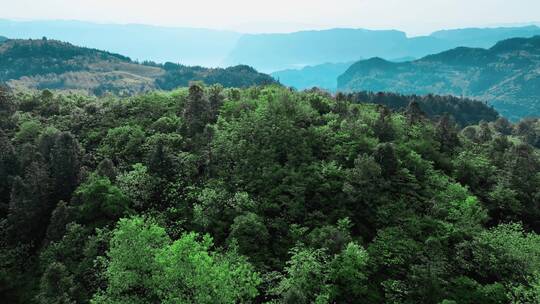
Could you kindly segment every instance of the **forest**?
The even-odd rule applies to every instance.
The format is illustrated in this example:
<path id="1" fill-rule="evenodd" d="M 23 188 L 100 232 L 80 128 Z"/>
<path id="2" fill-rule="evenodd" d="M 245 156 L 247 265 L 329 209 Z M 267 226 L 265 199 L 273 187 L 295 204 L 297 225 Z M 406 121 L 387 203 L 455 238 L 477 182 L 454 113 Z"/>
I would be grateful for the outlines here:
<path id="1" fill-rule="evenodd" d="M 393 110 L 402 111 L 406 109 L 411 103 L 416 103 L 426 116 L 433 119 L 438 119 L 446 114 L 451 115 L 455 123 L 462 127 L 477 124 L 483 121 L 489 122 L 494 121 L 499 117 L 499 113 L 492 107 L 483 102 L 467 98 L 462 98 L 450 95 L 444 96 L 430 94 L 426 95 L 406 95 L 388 92 L 381 92 L 358 91 L 351 93 L 338 93 L 336 97 L 348 100 L 353 102 L 378 104 L 383 105 Z"/>
<path id="2" fill-rule="evenodd" d="M 220 84 L 226 87 L 247 87 L 255 85 L 265 85 L 277 83 L 271 76 L 258 72 L 249 66 L 241 65 L 224 68 L 208 68 L 197 66 L 188 66 L 176 63 L 156 63 L 151 61 L 137 62 L 125 56 L 101 50 L 77 46 L 64 42 L 43 37 L 42 39 L 11 39 L 3 41 L 0 37 L 0 83 L 4 83 L 12 88 L 43 90 L 69 90 L 99 96 L 108 94 L 123 95 L 133 95 L 158 89 L 167 90 L 188 86 L 191 81 L 201 81 L 207 84 Z"/>
<path id="3" fill-rule="evenodd" d="M 276 85 L 235 88 L 194 83 L 187 87 L 123 97 L 108 94 L 100 97 L 65 92 L 0 90 L 0 297 L 3 303 L 67 304 L 72 303 L 404 303 L 464 304 L 540 303 L 540 120 L 530 118 L 513 124 L 484 104 L 456 98 L 431 96 L 423 98 L 364 93 L 331 95 L 319 90 L 299 92 Z"/>

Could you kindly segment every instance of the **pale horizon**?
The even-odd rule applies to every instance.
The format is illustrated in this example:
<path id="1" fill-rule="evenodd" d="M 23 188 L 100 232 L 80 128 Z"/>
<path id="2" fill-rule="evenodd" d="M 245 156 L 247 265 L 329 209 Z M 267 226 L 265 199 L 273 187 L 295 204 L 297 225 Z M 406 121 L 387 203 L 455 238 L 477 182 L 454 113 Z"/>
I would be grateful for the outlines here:
<path id="1" fill-rule="evenodd" d="M 137 0 L 78 0 L 45 0 L 38 2 L 27 0 L 10 1 L 0 0 L 3 10 L 0 14 L 0 19 L 23 21 L 46 21 L 50 20 L 77 21 L 106 24 L 136 24 L 165 27 L 202 28 L 250 33 L 283 33 L 307 30 L 318 30 L 334 28 L 358 28 L 376 30 L 400 30 L 411 36 L 425 35 L 438 30 L 475 27 L 492 27 L 540 24 L 540 0 L 518 0 L 510 2 L 502 0 L 479 0 L 475 1 L 455 0 L 414 0 L 405 2 L 397 0 L 337 0 L 330 4 L 326 1 L 318 0 L 299 0 L 294 2 L 282 0 L 277 0 L 270 3 L 255 3 L 258 1 L 235 0 L 218 2 L 209 0 L 189 1 L 155 0 L 149 5 L 147 1 Z"/>

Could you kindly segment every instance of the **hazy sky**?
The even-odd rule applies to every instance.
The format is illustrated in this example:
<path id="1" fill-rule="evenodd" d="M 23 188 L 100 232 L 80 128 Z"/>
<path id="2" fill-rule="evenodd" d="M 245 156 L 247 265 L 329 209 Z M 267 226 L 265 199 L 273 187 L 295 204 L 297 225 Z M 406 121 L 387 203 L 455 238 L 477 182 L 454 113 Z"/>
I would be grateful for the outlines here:
<path id="1" fill-rule="evenodd" d="M 64 19 L 93 21 L 107 23 L 136 23 L 174 26 L 231 29 L 245 32 L 272 31 L 289 31 L 312 28 L 347 27 L 358 27 L 374 29 L 387 29 L 392 28 L 404 30 L 411 34 L 421 34 L 430 32 L 436 29 L 534 22 L 540 21 L 540 0 L 263 0 L 105 0 L 0 0 L 0 18 L 37 20 L 48 19 Z"/>

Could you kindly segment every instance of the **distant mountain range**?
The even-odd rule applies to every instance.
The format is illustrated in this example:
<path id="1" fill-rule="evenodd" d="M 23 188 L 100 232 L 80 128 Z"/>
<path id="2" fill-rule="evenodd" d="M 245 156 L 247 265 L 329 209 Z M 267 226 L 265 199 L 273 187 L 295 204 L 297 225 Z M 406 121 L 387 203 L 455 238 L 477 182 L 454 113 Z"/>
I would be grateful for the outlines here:
<path id="1" fill-rule="evenodd" d="M 308 66 L 301 69 L 291 69 L 275 72 L 271 74 L 276 80 L 285 85 L 301 90 L 308 89 L 316 87 L 330 91 L 335 91 L 337 87 L 337 77 L 345 72 L 354 62 L 348 62 L 346 63 L 328 63 L 312 66 Z"/>
<path id="2" fill-rule="evenodd" d="M 8 39 L 7 37 L 1 36 L 0 37 L 0 42 L 2 42 Z"/>
<path id="3" fill-rule="evenodd" d="M 360 29 L 336 29 L 317 31 L 307 31 L 285 34 L 255 34 L 242 36 L 225 61 L 228 64 L 247 64 L 265 72 L 272 72 L 285 69 L 297 68 L 329 62 L 333 63 L 355 61 L 364 58 L 379 57 L 389 59 L 404 57 L 411 57 L 418 58 L 460 46 L 469 47 L 491 47 L 499 40 L 516 37 L 531 37 L 535 35 L 540 35 L 540 28 L 536 26 L 528 26 L 512 28 L 463 29 L 436 32 L 428 36 L 408 38 L 404 32 L 392 30 L 388 31 L 376 31 Z"/>
<path id="4" fill-rule="evenodd" d="M 459 46 L 470 47 L 490 48 L 495 43 L 506 39 L 520 37 L 525 38 L 540 35 L 540 28 L 535 25 L 527 25 L 529 26 L 513 27 L 483 28 L 469 28 L 450 30 L 445 30 L 437 31 L 431 34 L 430 37 L 446 41 L 450 41 Z"/>
<path id="5" fill-rule="evenodd" d="M 4 82 L 13 87 L 40 89 L 61 89 L 80 90 L 99 95 L 108 92 L 120 94 L 132 94 L 154 89 L 171 89 L 181 86 L 187 86 L 190 81 L 202 81 L 208 84 L 221 84 L 227 87 L 242 87 L 274 83 L 274 79 L 268 75 L 260 73 L 250 67 L 241 65 L 224 69 L 220 68 L 213 68 L 193 67 L 169 63 L 161 64 L 149 63 L 141 64 L 121 55 L 89 48 L 78 47 L 71 44 L 54 40 L 41 39 L 37 40 L 7 40 L 0 43 L 0 83 Z"/>
<path id="6" fill-rule="evenodd" d="M 476 98 L 487 101 L 491 104 L 502 114 L 513 119 L 529 116 L 540 116 L 540 35 L 530 38 L 515 38 L 502 41 L 489 49 L 460 47 L 433 55 L 414 61 L 399 63 L 390 62 L 380 58 L 374 58 L 357 62 L 338 78 L 338 90 L 343 91 L 387 91 L 405 94 L 449 94 Z M 453 35 L 443 32 L 439 35 Z"/>
<path id="7" fill-rule="evenodd" d="M 71 21 L 37 21 L 27 22 L 0 20 L 0 82 L 8 82 L 11 86 L 35 88 L 81 89 L 94 93 L 114 92 L 135 93 L 152 89 L 168 89 L 186 85 L 193 80 L 201 80 L 207 83 L 220 83 L 226 86 L 245 86 L 275 82 L 274 78 L 256 71 L 273 72 L 272 76 L 282 84 L 300 89 L 310 88 L 315 86 L 332 91 L 337 90 L 352 91 L 359 90 L 392 91 L 407 94 L 450 94 L 479 98 L 490 102 L 504 115 L 513 118 L 540 114 L 540 98 L 538 37 L 529 38 L 540 34 L 540 28 L 536 26 L 454 29 L 435 32 L 428 36 L 409 37 L 403 32 L 391 30 L 335 29 L 278 34 L 245 34 L 205 29 L 173 28 L 139 25 L 116 25 Z M 221 66 L 240 65 L 230 68 L 207 68 L 187 65 Z M 423 58 L 418 60 L 399 63 L 387 61 L 392 58 L 396 61 Z M 83 47 L 57 41 L 50 38 L 66 41 Z M 494 45 L 499 41 L 516 37 L 525 38 L 507 40 Z M 33 38 L 33 40 L 19 40 L 14 38 Z M 376 57 L 368 61 L 358 59 Z M 4 36 L 15 39 L 5 41 Z"/>
<path id="8" fill-rule="evenodd" d="M 161 63 L 172 62 L 188 65 L 199 65 L 211 67 L 221 66 L 228 53 L 233 49 L 242 34 L 234 32 L 191 28 L 178 28 L 131 24 L 127 25 L 104 24 L 76 21 L 22 21 L 0 20 L 0 35 L 15 39 L 40 39 L 44 36 L 48 38 L 68 42 L 76 45 L 104 50 L 125 55 L 136 60 L 149 60 Z"/>
<path id="9" fill-rule="evenodd" d="M 530 37 L 540 34 L 540 28 L 533 26 L 509 28 L 460 29 L 434 32 L 431 36 L 407 38 L 403 35 L 397 35 L 394 42 L 396 46 L 392 48 L 381 48 L 378 53 L 358 45 L 356 54 L 360 54 L 364 57 L 381 57 L 394 62 L 411 61 L 417 58 L 461 46 L 480 47 L 487 48 L 493 46 L 497 41 L 515 37 Z M 271 74 L 283 84 L 301 90 L 313 87 L 318 87 L 333 91 L 337 90 L 337 77 L 344 72 L 353 62 L 342 62 L 336 61 L 332 63 L 326 63 L 318 65 L 310 65 L 304 68 L 287 69 L 275 72 Z M 342 40 L 339 44 L 346 48 L 350 43 Z M 325 45 L 337 47 L 334 42 L 326 42 Z M 343 55 L 347 58 L 360 57 L 360 55 Z M 372 38 L 374 43 L 362 42 L 366 44 L 373 44 L 378 42 L 377 38 Z M 313 46 L 310 52 L 318 52 L 317 47 Z M 268 54 L 259 58 L 274 58 Z M 259 62 L 250 62 L 253 66 L 258 66 Z M 334 54 L 329 49 L 328 54 Z M 286 46 L 282 47 L 291 52 Z M 287 37 L 282 36 L 282 41 Z M 354 53 L 354 49 L 350 50 Z"/>
<path id="10" fill-rule="evenodd" d="M 393 30 L 383 31 L 377 31 L 358 29 L 329 29 L 331 30 L 308 31 L 280 34 L 250 34 L 242 36 L 226 60 L 226 64 L 235 64 L 241 62 L 248 62 L 262 70 L 271 72 L 282 69 L 299 68 L 310 65 L 315 65 L 327 62 L 341 62 L 356 61 L 362 58 L 370 57 L 374 54 L 381 56 L 399 57 L 403 55 L 394 56 L 390 50 L 396 48 L 396 43 L 407 39 L 405 33 Z"/>
<path id="11" fill-rule="evenodd" d="M 410 57 L 418 58 L 460 46 L 489 48 L 502 39 L 517 37 L 530 37 L 540 34 L 540 28 L 536 26 L 449 30 L 436 32 L 428 36 L 416 37 L 408 37 L 404 32 L 393 30 L 336 29 L 276 34 L 243 34 L 235 32 L 205 29 L 161 27 L 142 25 L 117 25 L 72 21 L 20 21 L 0 20 L 0 35 L 12 38 L 39 39 L 44 36 L 82 46 L 123 54 L 137 60 L 149 60 L 161 63 L 168 62 L 176 62 L 188 65 L 199 65 L 212 67 L 245 64 L 267 73 L 289 69 L 295 69 L 327 63 L 345 63 L 376 56 L 387 59 Z"/>
<path id="12" fill-rule="evenodd" d="M 344 63 L 326 63 L 318 65 L 309 66 L 299 69 L 289 69 L 271 73 L 272 76 L 282 84 L 300 90 L 310 89 L 316 87 L 332 92 L 337 91 L 337 80 L 338 76 L 344 73 L 354 62 L 348 62 Z M 414 60 L 416 58 L 410 57 L 404 57 L 390 60 L 394 62 L 401 62 Z"/>

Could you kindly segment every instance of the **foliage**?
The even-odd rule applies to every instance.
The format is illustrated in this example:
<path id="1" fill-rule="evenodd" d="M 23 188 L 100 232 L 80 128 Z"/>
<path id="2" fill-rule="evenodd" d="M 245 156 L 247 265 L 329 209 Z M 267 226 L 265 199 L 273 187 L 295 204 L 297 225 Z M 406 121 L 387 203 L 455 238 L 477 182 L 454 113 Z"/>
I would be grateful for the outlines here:
<path id="1" fill-rule="evenodd" d="M 79 186 L 75 192 L 73 199 L 79 210 L 79 213 L 82 221 L 87 222 L 101 221 L 105 219 L 117 219 L 123 215 L 129 210 L 130 204 L 129 198 L 117 187 L 111 184 L 108 178 L 95 175 L 91 175 L 87 181 Z"/>
<path id="2" fill-rule="evenodd" d="M 195 83 L 189 88 L 124 97 L 113 96 L 93 97 L 71 93 L 1 91 L 0 179 L 0 297 L 10 303 L 400 303 L 533 303 L 538 300 L 540 241 L 540 155 L 535 139 L 538 121 L 531 119 L 515 124 L 506 121 L 487 119 L 493 112 L 466 100 L 448 115 L 438 112 L 450 106 L 452 99 L 420 98 L 402 110 L 383 106 L 385 98 L 373 105 L 343 94 L 335 96 L 316 90 L 297 92 L 277 86 L 236 89 Z"/>
<path id="3" fill-rule="evenodd" d="M 451 96 L 444 96 L 431 94 L 422 96 L 420 95 L 405 95 L 396 93 L 360 91 L 360 92 L 349 93 L 346 98 L 356 102 L 365 102 L 383 105 L 394 110 L 401 110 L 406 109 L 411 102 L 415 102 L 428 117 L 434 119 L 442 118 L 446 114 L 452 117 L 460 126 L 465 126 L 478 123 L 483 120 L 486 121 L 493 121 L 497 119 L 498 113 L 491 107 L 482 102 L 466 98 L 462 98 Z"/>
<path id="4" fill-rule="evenodd" d="M 257 295 L 257 289 L 260 279 L 251 266 L 233 252 L 222 254 L 211 252 L 212 240 L 208 235 L 201 238 L 195 233 L 185 234 L 176 241 L 171 241 L 163 228 L 150 220 L 135 217 L 131 219 L 121 219 L 113 233 L 108 254 L 108 263 L 105 275 L 108 282 L 106 291 L 97 294 L 91 302 L 96 303 L 222 303 L 244 302 L 251 299 Z"/>

